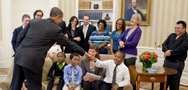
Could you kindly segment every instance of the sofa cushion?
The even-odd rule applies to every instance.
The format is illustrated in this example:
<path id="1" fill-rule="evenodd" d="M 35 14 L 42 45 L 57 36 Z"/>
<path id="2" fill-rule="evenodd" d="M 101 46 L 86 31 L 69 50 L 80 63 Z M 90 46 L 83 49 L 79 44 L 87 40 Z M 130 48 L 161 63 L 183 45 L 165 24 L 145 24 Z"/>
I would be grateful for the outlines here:
<path id="1" fill-rule="evenodd" d="M 48 74 L 49 71 L 52 65 L 52 60 L 48 57 L 46 57 L 45 60 L 43 67 L 42 77 L 42 81 L 48 80 L 49 79 Z"/>

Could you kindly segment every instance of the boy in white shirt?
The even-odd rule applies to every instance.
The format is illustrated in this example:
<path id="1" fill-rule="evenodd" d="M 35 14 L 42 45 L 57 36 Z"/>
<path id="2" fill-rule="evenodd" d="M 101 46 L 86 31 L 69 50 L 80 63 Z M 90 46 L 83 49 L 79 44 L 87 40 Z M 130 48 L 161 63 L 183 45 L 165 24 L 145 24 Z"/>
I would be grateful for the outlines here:
<path id="1" fill-rule="evenodd" d="M 104 81 L 101 86 L 100 90 L 123 90 L 123 87 L 129 84 L 130 84 L 130 78 L 129 71 L 127 67 L 127 66 L 124 65 L 124 59 L 125 55 L 124 52 L 121 51 L 117 51 L 115 54 L 115 56 L 114 60 L 111 60 L 101 61 L 97 59 L 96 58 L 92 59 L 95 63 L 95 64 L 97 67 L 106 68 L 107 72 L 106 73 L 106 78 L 105 76 Z"/>

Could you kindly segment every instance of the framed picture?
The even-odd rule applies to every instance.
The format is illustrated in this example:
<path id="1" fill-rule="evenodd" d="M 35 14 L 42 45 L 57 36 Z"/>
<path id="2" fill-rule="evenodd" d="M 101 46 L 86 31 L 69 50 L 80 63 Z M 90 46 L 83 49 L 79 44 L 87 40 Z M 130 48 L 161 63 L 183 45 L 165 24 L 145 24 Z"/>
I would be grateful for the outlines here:
<path id="1" fill-rule="evenodd" d="M 126 25 L 130 25 L 130 22 L 132 15 L 136 13 L 141 15 L 142 19 L 142 21 L 140 25 L 149 25 L 150 23 L 150 12 L 151 0 L 124 0 L 120 1 L 122 2 L 122 12 L 121 17 L 124 18 L 124 19 L 126 23 Z"/>

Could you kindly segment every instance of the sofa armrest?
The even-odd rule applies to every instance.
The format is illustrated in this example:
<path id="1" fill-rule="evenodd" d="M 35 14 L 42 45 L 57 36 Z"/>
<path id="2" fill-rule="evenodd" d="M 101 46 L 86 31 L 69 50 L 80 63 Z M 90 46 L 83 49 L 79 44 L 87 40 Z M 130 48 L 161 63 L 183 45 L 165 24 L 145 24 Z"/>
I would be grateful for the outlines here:
<path id="1" fill-rule="evenodd" d="M 42 82 L 42 90 L 47 90 L 47 86 L 46 83 Z"/>
<path id="2" fill-rule="evenodd" d="M 131 84 L 127 85 L 126 85 L 123 90 L 133 90 L 133 88 Z"/>
<path id="3" fill-rule="evenodd" d="M 0 82 L 0 88 L 3 90 L 10 90 L 10 83 L 4 80 L 3 82 Z"/>

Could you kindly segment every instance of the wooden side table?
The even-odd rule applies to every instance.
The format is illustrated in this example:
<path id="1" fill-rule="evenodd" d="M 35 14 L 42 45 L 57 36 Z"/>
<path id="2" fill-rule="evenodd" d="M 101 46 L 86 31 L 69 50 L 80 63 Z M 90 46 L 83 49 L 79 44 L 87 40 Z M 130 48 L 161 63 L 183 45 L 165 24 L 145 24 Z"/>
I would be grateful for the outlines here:
<path id="1" fill-rule="evenodd" d="M 131 84 L 134 85 L 135 85 L 137 81 L 137 90 L 139 90 L 140 86 L 140 82 L 151 82 L 152 84 L 152 90 L 154 89 L 153 87 L 155 82 L 163 82 L 164 84 L 164 90 L 166 90 L 167 78 L 168 75 L 172 75 L 177 73 L 178 72 L 174 69 L 165 67 L 157 66 L 151 67 L 154 68 L 158 68 L 159 70 L 155 73 L 148 73 L 147 70 L 143 69 L 143 66 L 142 65 L 138 65 L 134 66 L 136 65 L 131 65 L 130 67 L 129 65 L 129 69 L 131 80 Z"/>

